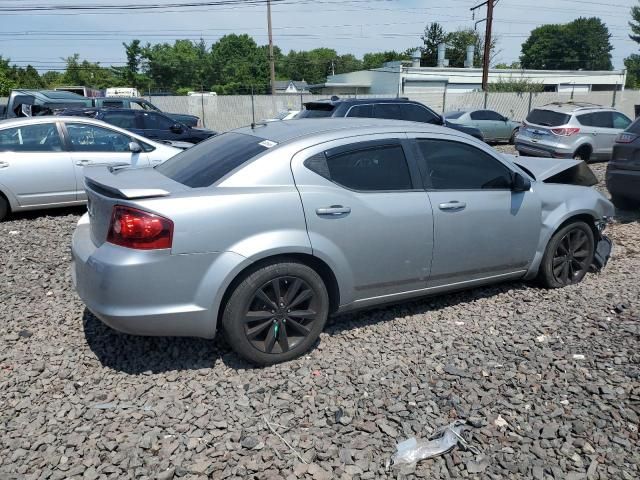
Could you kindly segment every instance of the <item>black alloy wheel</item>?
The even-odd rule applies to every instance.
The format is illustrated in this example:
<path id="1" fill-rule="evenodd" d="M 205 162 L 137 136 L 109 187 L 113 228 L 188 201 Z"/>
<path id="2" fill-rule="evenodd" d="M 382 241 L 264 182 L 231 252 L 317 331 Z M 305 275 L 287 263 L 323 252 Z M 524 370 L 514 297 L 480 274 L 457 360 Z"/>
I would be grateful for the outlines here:
<path id="1" fill-rule="evenodd" d="M 553 273 L 554 277 L 560 284 L 567 285 L 579 282 L 588 271 L 593 255 L 589 247 L 590 240 L 582 229 L 573 229 L 566 233 L 558 244 L 553 259 Z"/>
<path id="2" fill-rule="evenodd" d="M 276 353 L 284 353 L 294 348 L 310 335 L 318 316 L 319 308 L 319 300 L 309 285 L 300 278 L 289 276 L 280 276 L 266 283 L 256 290 L 254 296 L 244 317 L 244 331 L 250 343 L 261 352 L 269 354 Z"/>
<path id="3" fill-rule="evenodd" d="M 310 266 L 286 258 L 280 261 L 268 264 L 246 274 L 235 287 L 225 305 L 222 317 L 222 328 L 231 347 L 240 355 L 256 365 L 268 365 L 291 360 L 301 355 L 313 346 L 323 329 L 328 317 L 330 304 L 327 289 L 322 277 Z"/>

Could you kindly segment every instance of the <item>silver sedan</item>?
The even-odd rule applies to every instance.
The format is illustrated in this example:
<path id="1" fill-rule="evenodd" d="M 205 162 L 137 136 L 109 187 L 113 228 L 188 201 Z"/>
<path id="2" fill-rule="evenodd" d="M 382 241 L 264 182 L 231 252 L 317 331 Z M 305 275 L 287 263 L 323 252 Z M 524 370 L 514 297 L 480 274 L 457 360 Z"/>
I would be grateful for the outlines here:
<path id="1" fill-rule="evenodd" d="M 243 128 L 205 141 L 157 167 L 113 172 L 106 168 L 87 168 L 88 214 L 81 219 L 73 236 L 73 280 L 78 293 L 92 312 L 111 327 L 131 334 L 212 337 L 221 328 L 237 353 L 260 365 L 289 360 L 307 351 L 316 341 L 330 314 L 508 280 L 537 278 L 550 288 L 579 283 L 589 270 L 605 266 L 612 243 L 601 233 L 614 207 L 600 193 L 589 187 L 596 179 L 585 163 L 573 160 L 535 159 L 502 155 L 472 137 L 446 128 L 408 122 L 364 119 L 319 120 L 283 121 Z"/>
<path id="2" fill-rule="evenodd" d="M 0 220 L 11 211 L 30 210 L 84 204 L 85 200 L 83 169 L 88 166 L 97 165 L 144 167 L 157 164 L 177 154 L 180 150 L 145 138 L 97 120 L 79 117 L 66 117 L 45 116 L 9 120 L 0 122 Z"/>

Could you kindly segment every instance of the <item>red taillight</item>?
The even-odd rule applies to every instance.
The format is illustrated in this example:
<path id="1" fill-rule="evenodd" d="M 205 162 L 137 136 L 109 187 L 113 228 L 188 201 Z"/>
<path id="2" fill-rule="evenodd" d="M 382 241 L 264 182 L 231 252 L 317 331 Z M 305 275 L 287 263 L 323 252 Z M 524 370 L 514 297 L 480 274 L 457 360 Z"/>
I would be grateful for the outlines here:
<path id="1" fill-rule="evenodd" d="M 576 134 L 580 131 L 580 128 L 574 127 L 568 127 L 564 128 L 555 128 L 551 129 L 551 132 L 559 136 L 570 136 Z"/>
<path id="2" fill-rule="evenodd" d="M 149 250 L 152 249 L 162 249 L 171 248 L 172 244 L 173 228 L 173 222 L 166 218 L 131 207 L 116 205 L 113 209 L 109 231 L 107 237 L 107 242 L 128 248 Z"/>
<path id="3" fill-rule="evenodd" d="M 637 139 L 638 135 L 632 133 L 624 132 L 617 136 L 615 142 L 617 143 L 621 143 L 625 144 L 627 143 L 631 143 Z"/>

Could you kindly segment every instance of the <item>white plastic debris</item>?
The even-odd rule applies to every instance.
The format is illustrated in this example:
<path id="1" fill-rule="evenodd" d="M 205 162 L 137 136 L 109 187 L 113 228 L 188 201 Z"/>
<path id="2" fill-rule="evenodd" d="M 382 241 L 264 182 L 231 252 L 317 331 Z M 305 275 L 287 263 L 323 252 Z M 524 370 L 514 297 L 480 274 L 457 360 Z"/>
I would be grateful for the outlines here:
<path id="1" fill-rule="evenodd" d="M 541 335 L 535 338 L 538 343 L 542 343 L 546 341 L 547 340 L 547 336 L 545 335 Z"/>
<path id="2" fill-rule="evenodd" d="M 19 231 L 9 231 L 9 235 L 16 235 L 20 233 Z"/>
<path id="3" fill-rule="evenodd" d="M 581 354 L 574 354 L 573 357 L 574 360 L 583 360 L 585 359 L 585 355 Z"/>
<path id="4" fill-rule="evenodd" d="M 441 431 L 437 437 L 430 440 L 418 440 L 413 437 L 396 445 L 397 452 L 391 458 L 393 466 L 404 464 L 412 464 L 422 460 L 435 457 L 443 454 L 449 451 L 460 443 L 464 446 L 468 447 L 467 443 L 461 435 L 463 430 L 463 424 L 458 422 L 454 422 Z"/>
<path id="5" fill-rule="evenodd" d="M 508 422 L 499 415 L 495 420 L 494 423 L 497 427 L 504 427 L 508 425 Z"/>

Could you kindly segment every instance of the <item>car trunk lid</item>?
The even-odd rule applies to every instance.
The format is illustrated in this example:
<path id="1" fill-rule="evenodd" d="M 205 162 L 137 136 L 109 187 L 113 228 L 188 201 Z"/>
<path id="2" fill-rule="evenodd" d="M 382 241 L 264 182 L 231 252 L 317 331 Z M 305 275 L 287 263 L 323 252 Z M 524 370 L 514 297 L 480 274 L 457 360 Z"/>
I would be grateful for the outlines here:
<path id="1" fill-rule="evenodd" d="M 131 168 L 121 169 L 101 166 L 84 168 L 85 184 L 88 200 L 87 206 L 90 219 L 92 240 L 97 247 L 106 241 L 114 205 L 129 205 L 134 204 L 135 200 L 164 197 L 187 190 L 187 188 L 163 175 L 152 168 L 131 169 Z"/>

